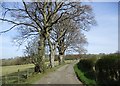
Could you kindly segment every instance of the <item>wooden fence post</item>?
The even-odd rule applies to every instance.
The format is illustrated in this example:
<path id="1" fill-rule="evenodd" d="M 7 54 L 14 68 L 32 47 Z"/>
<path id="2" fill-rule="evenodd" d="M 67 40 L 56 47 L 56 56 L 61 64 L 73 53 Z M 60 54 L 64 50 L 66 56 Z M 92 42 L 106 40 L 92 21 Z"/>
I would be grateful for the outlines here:
<path id="1" fill-rule="evenodd" d="M 4 83 L 7 84 L 7 79 L 5 74 L 4 81 L 5 79 Z"/>
<path id="2" fill-rule="evenodd" d="M 8 79 L 7 74 L 6 72 L 5 79 L 5 84 L 9 83 L 7 81 Z"/>
<path id="3" fill-rule="evenodd" d="M 29 69 L 27 70 L 26 79 L 29 77 Z"/>
<path id="4" fill-rule="evenodd" d="M 20 70 L 18 68 L 18 85 L 20 83 L 19 74 Z"/>

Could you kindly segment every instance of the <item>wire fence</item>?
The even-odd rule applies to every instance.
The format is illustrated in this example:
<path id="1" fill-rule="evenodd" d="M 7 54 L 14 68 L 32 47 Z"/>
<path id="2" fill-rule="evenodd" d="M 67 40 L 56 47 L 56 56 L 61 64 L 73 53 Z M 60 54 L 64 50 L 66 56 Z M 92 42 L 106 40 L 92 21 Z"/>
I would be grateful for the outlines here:
<path id="1" fill-rule="evenodd" d="M 7 74 L 3 76 L 2 77 L 0 81 L 2 81 L 2 84 L 10 84 L 14 83 L 19 84 L 25 82 L 25 80 L 34 74 L 34 68 L 30 68 L 24 71 L 22 71 L 18 69 L 18 71 L 14 73 L 10 74 Z"/>

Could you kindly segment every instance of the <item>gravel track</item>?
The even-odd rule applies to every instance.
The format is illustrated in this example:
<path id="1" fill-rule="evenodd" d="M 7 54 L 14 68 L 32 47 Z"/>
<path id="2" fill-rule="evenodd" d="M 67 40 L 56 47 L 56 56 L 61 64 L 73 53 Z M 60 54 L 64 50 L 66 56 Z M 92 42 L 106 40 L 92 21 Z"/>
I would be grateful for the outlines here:
<path id="1" fill-rule="evenodd" d="M 43 77 L 37 82 L 34 84 L 82 84 L 77 78 L 75 73 L 73 67 L 76 62 L 69 64 L 67 64 L 61 67 L 55 71 L 48 74 Z"/>

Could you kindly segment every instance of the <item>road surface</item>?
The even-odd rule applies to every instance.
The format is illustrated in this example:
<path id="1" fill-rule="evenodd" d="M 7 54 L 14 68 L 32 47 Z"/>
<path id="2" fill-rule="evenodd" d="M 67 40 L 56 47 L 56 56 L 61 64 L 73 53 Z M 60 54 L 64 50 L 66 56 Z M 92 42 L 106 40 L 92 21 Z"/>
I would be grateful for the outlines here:
<path id="1" fill-rule="evenodd" d="M 70 63 L 72 64 L 67 64 L 61 67 L 55 71 L 50 73 L 43 77 L 37 82 L 34 84 L 82 84 L 77 78 L 75 73 L 73 67 L 75 63 Z"/>

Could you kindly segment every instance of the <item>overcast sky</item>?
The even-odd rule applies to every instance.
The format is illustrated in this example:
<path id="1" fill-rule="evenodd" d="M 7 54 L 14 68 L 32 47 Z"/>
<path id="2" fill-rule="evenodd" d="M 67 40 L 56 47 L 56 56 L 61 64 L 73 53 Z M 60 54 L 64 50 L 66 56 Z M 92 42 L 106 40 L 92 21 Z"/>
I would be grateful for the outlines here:
<path id="1" fill-rule="evenodd" d="M 96 20 L 98 25 L 91 28 L 92 29 L 88 32 L 84 32 L 87 38 L 89 45 L 86 47 L 88 51 L 88 53 L 92 53 L 96 54 L 101 53 L 112 53 L 117 51 L 118 49 L 118 3 L 116 2 L 94 2 L 90 3 L 86 3 L 89 4 L 93 7 L 93 11 L 95 15 Z M 16 34 L 15 30 L 13 30 L 5 34 L 1 35 L 0 36 L 0 58 L 9 58 L 18 56 L 22 56 L 23 54 L 24 45 L 20 47 L 22 48 L 17 49 L 19 48 L 12 43 L 12 38 L 16 36 Z M 7 23 L 0 22 L 0 31 L 3 30 L 8 29 L 11 25 Z M 1 12 L 1 8 L 0 10 Z"/>

